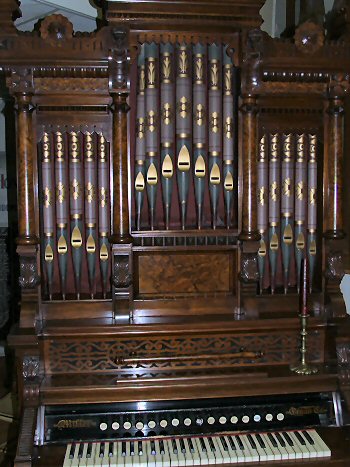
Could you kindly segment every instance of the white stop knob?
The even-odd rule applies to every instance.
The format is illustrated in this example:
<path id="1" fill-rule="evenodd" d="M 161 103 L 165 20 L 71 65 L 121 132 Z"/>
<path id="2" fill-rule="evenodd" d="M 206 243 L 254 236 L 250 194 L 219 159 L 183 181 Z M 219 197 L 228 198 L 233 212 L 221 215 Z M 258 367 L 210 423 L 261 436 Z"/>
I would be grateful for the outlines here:
<path id="1" fill-rule="evenodd" d="M 285 417 L 283 413 L 278 413 L 277 416 L 277 420 L 280 421 L 284 420 Z"/>
<path id="2" fill-rule="evenodd" d="M 112 423 L 112 429 L 114 430 L 118 430 L 120 426 L 118 422 L 117 423 L 116 421 Z"/>
<path id="3" fill-rule="evenodd" d="M 230 421 L 232 424 L 236 424 L 238 421 L 238 417 L 236 416 L 232 416 L 230 420 Z"/>
<path id="4" fill-rule="evenodd" d="M 99 427 L 101 431 L 103 431 L 107 430 L 107 423 L 103 422 L 101 423 L 100 423 Z"/>
<path id="5" fill-rule="evenodd" d="M 179 419 L 175 418 L 173 418 L 171 423 L 173 424 L 171 425 L 175 427 L 179 425 Z"/>
<path id="6" fill-rule="evenodd" d="M 148 427 L 152 429 L 155 428 L 156 424 L 156 422 L 152 420 L 151 419 L 148 423 Z"/>
<path id="7" fill-rule="evenodd" d="M 160 425 L 162 428 L 166 428 L 168 424 L 167 420 L 164 419 L 160 421 Z"/>
<path id="8" fill-rule="evenodd" d="M 135 427 L 139 430 L 142 430 L 144 426 L 143 422 L 139 421 L 138 421 L 135 426 L 137 426 Z"/>
<path id="9" fill-rule="evenodd" d="M 215 423 L 215 418 L 210 416 L 209 418 L 208 416 L 207 423 L 211 425 Z"/>
<path id="10" fill-rule="evenodd" d="M 221 424 L 225 424 L 227 422 L 227 418 L 225 416 L 221 416 L 219 419 L 219 423 Z"/>
<path id="11" fill-rule="evenodd" d="M 265 416 L 266 421 L 272 421 L 273 419 L 273 415 L 269 413 Z"/>
<path id="12" fill-rule="evenodd" d="M 190 418 L 185 418 L 184 421 L 184 425 L 186 426 L 190 426 L 191 424 L 192 423 Z"/>
<path id="13" fill-rule="evenodd" d="M 248 423 L 250 419 L 249 416 L 246 415 L 242 417 L 242 422 L 246 424 L 247 423 Z"/>

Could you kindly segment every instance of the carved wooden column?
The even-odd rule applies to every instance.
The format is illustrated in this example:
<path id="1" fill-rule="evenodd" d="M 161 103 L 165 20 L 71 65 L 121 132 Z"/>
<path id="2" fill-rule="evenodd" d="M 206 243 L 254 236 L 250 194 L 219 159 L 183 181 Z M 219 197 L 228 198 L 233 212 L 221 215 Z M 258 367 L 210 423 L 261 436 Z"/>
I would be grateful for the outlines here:
<path id="1" fill-rule="evenodd" d="M 127 101 L 129 96 L 128 77 L 129 70 L 128 61 L 128 30 L 115 28 L 112 33 L 116 44 L 111 53 L 109 64 L 109 91 L 113 100 L 111 108 L 113 115 L 113 211 L 112 234 L 110 238 L 113 254 L 113 268 L 112 275 L 114 310 L 116 318 L 129 317 L 129 302 L 132 296 L 131 278 L 132 274 L 132 239 L 130 235 L 128 183 L 129 176 L 128 171 L 128 116 L 129 106 Z"/>
<path id="2" fill-rule="evenodd" d="M 337 75 L 331 78 L 328 91 L 328 105 L 326 119 L 326 135 L 327 147 L 325 152 L 324 169 L 324 190 L 325 200 L 324 204 L 325 208 L 324 215 L 324 235 L 326 242 L 326 269 L 327 289 L 330 294 L 339 294 L 339 284 L 344 274 L 342 246 L 338 241 L 345 237 L 345 233 L 343 229 L 343 195 L 342 191 L 343 185 L 344 131 L 344 95 L 348 84 L 344 79 L 342 75 Z"/>
<path id="3" fill-rule="evenodd" d="M 34 91 L 32 69 L 21 68 L 12 71 L 11 77 L 7 80 L 11 92 L 15 98 L 15 106 L 17 113 L 17 170 L 18 176 L 17 185 L 18 227 L 17 250 L 20 260 L 20 275 L 19 282 L 22 289 L 21 311 L 20 322 L 21 327 L 34 327 L 37 298 L 37 286 L 39 282 L 37 263 L 38 240 L 35 221 L 34 172 L 34 154 L 32 113 L 33 109 L 32 98 Z"/>
<path id="4" fill-rule="evenodd" d="M 256 30 L 251 32 L 248 38 L 247 53 L 244 60 L 243 69 L 243 77 L 242 82 L 245 86 L 242 90 L 242 103 L 241 107 L 242 125 L 241 137 L 242 143 L 241 152 L 242 172 L 242 227 L 239 239 L 242 243 L 241 276 L 241 280 L 246 283 L 251 282 L 255 284 L 258 279 L 257 259 L 256 255 L 258 248 L 258 241 L 260 237 L 257 227 L 257 119 L 258 112 L 257 98 L 260 81 L 260 58 L 259 45 L 261 42 L 261 32 Z"/>

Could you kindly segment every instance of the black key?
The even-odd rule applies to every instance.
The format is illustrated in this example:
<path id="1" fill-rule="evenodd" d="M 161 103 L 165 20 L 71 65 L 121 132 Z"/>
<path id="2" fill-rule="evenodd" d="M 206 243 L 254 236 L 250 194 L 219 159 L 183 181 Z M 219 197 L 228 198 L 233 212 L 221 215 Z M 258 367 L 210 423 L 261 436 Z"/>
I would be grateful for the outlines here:
<path id="1" fill-rule="evenodd" d="M 244 450 L 244 445 L 239 436 L 237 434 L 236 439 L 237 440 L 240 450 Z"/>
<path id="2" fill-rule="evenodd" d="M 303 430 L 302 433 L 306 439 L 309 443 L 309 444 L 313 445 L 315 444 L 314 441 L 310 435 L 307 431 Z"/>
<path id="3" fill-rule="evenodd" d="M 301 444 L 305 446 L 306 444 L 305 440 L 304 439 L 298 431 L 295 431 L 294 433 L 300 443 Z"/>
<path id="4" fill-rule="evenodd" d="M 100 446 L 100 448 L 99 457 L 103 457 L 104 456 L 105 448 L 105 443 L 101 443 Z"/>
<path id="5" fill-rule="evenodd" d="M 80 443 L 79 448 L 78 454 L 78 458 L 81 459 L 83 455 L 84 445 L 84 443 Z"/>
<path id="6" fill-rule="evenodd" d="M 207 452 L 205 443 L 204 442 L 203 438 L 199 438 L 202 450 L 202 452 Z"/>
<path id="7" fill-rule="evenodd" d="M 281 433 L 276 432 L 278 433 L 275 433 L 275 435 L 278 441 L 282 447 L 285 447 L 286 445 L 284 440 L 280 434 Z"/>
<path id="8" fill-rule="evenodd" d="M 224 437 L 221 436 L 220 439 L 221 443 L 223 447 L 224 451 L 228 451 L 228 446 Z"/>
<path id="9" fill-rule="evenodd" d="M 156 452 L 155 443 L 152 439 L 151 442 L 151 453 L 152 455 L 156 455 Z"/>
<path id="10" fill-rule="evenodd" d="M 138 441 L 138 453 L 140 456 L 143 455 L 142 442 L 140 441 Z"/>
<path id="11" fill-rule="evenodd" d="M 256 444 L 251 435 L 252 434 L 248 434 L 247 436 L 249 441 L 252 448 L 256 450 L 257 449 Z"/>
<path id="12" fill-rule="evenodd" d="M 191 453 L 194 453 L 195 451 L 192 441 L 190 438 L 187 438 L 188 443 L 189 447 Z"/>
<path id="13" fill-rule="evenodd" d="M 276 448 L 278 447 L 278 445 L 275 438 L 271 433 L 267 433 L 268 436 L 270 440 L 273 447 Z"/>
<path id="14" fill-rule="evenodd" d="M 230 442 L 231 449 L 236 450 L 237 450 L 236 447 L 234 440 L 232 436 L 228 436 L 229 444 Z"/>
<path id="15" fill-rule="evenodd" d="M 135 455 L 134 443 L 132 440 L 130 443 L 130 454 L 131 456 Z"/>
<path id="16" fill-rule="evenodd" d="M 258 434 L 257 432 L 256 437 L 261 448 L 264 449 L 266 448 L 266 446 L 264 442 L 264 441 L 259 433 Z"/>
<path id="17" fill-rule="evenodd" d="M 184 441 L 181 437 L 180 440 L 180 445 L 181 451 L 182 453 L 186 453 L 186 449 L 185 446 Z"/>
<path id="18" fill-rule="evenodd" d="M 290 447 L 291 445 L 291 447 L 294 446 L 293 440 L 291 438 L 287 432 L 282 432 L 283 435 Z"/>
<path id="19" fill-rule="evenodd" d="M 122 456 L 126 456 L 126 443 L 124 440 L 122 443 Z"/>
<path id="20" fill-rule="evenodd" d="M 92 443 L 88 443 L 87 451 L 86 456 L 87 458 L 91 458 L 92 448 Z"/>
<path id="21" fill-rule="evenodd" d="M 114 452 L 113 448 L 113 444 L 111 441 L 109 444 L 109 451 L 108 456 L 111 457 L 113 456 Z"/>
<path id="22" fill-rule="evenodd" d="M 178 453 L 178 451 L 175 439 L 170 440 L 172 441 L 172 443 L 173 453 L 176 454 Z"/>
<path id="23" fill-rule="evenodd" d="M 69 459 L 73 459 L 76 446 L 76 444 L 74 443 L 72 443 L 70 448 Z"/>
<path id="24" fill-rule="evenodd" d="M 164 441 L 162 440 L 159 441 L 160 448 L 160 452 L 163 456 L 165 454 L 164 443 Z"/>
<path id="25" fill-rule="evenodd" d="M 209 445 L 212 451 L 214 452 L 216 451 L 215 446 L 213 442 L 212 438 L 209 437 L 208 439 Z"/>

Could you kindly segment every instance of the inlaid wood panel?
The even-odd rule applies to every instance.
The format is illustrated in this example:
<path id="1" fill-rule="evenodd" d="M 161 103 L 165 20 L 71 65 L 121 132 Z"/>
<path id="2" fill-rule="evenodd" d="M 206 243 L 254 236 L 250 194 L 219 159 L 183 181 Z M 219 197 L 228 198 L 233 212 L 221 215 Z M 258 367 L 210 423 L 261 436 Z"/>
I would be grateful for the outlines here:
<path id="1" fill-rule="evenodd" d="M 192 254 L 184 253 L 151 254 L 153 255 L 140 254 L 137 258 L 138 282 L 138 296 L 149 296 L 200 295 L 220 293 L 228 294 L 234 292 L 234 287 L 232 278 L 235 272 L 236 266 L 235 258 L 236 254 L 232 252 L 218 253 L 210 253 L 209 252 Z"/>

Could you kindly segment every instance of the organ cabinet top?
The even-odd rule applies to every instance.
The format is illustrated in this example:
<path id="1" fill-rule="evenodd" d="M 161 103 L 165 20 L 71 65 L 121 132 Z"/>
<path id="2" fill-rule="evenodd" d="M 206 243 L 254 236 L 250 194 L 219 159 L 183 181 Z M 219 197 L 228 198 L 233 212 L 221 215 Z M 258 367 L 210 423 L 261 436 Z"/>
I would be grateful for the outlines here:
<path id="1" fill-rule="evenodd" d="M 95 33 L 77 33 L 68 19 L 55 13 L 41 20 L 32 32 L 19 32 L 13 22 L 20 14 L 20 1 L 2 0 L 0 6 L 0 66 L 16 121 L 18 210 L 17 250 L 20 264 L 21 308 L 19 321 L 9 340 L 16 349 L 23 422 L 17 460 L 32 458 L 25 433 L 33 433 L 40 407 L 55 405 L 239 397 L 332 391 L 349 400 L 350 381 L 337 362 L 346 365 L 350 350 L 349 325 L 339 287 L 350 253 L 345 235 L 350 219 L 346 212 L 350 186 L 343 182 L 349 170 L 346 135 L 350 61 L 347 5 L 337 11 L 337 1 L 326 29 L 312 14 L 295 27 L 293 38 L 273 39 L 260 30 L 262 0 L 181 1 L 94 1 L 100 12 Z M 302 377 L 290 372 L 290 365 L 298 361 L 300 342 L 298 307 L 302 264 L 308 264 L 308 324 L 307 357 L 319 370 L 316 375 Z"/>

